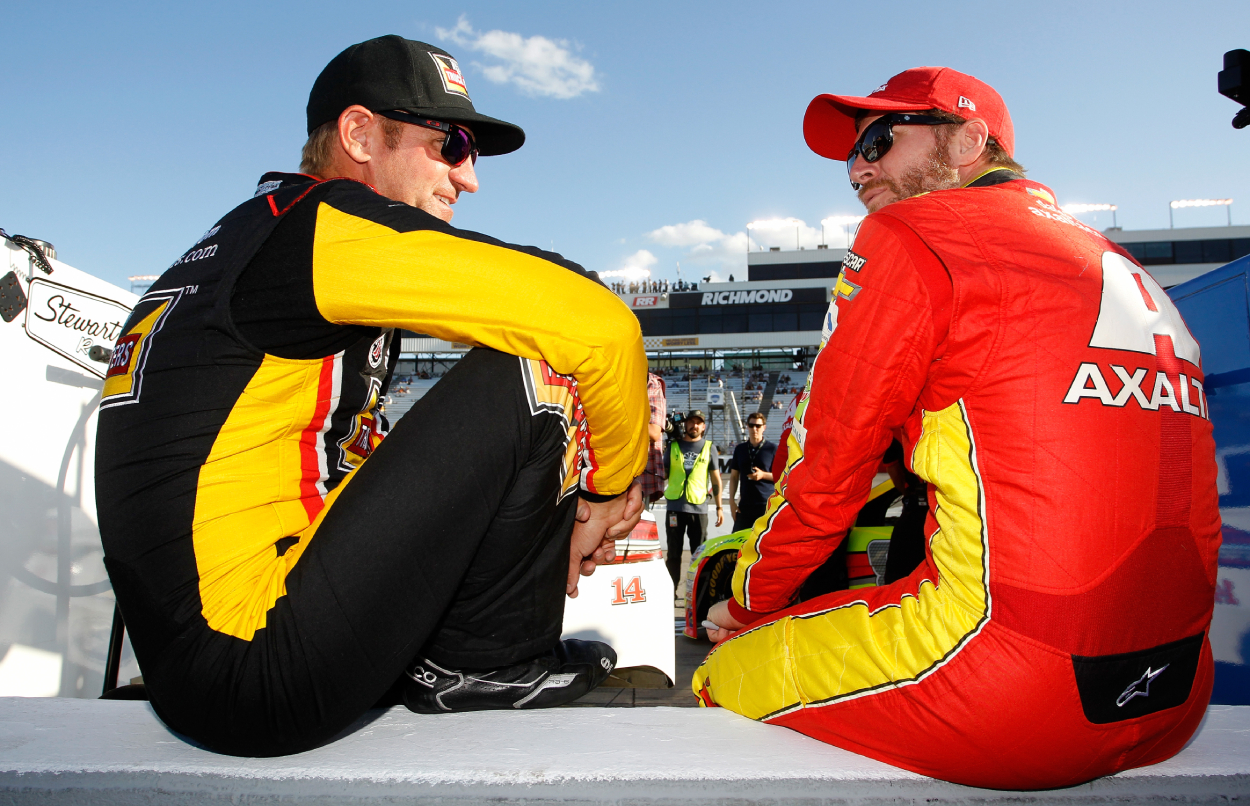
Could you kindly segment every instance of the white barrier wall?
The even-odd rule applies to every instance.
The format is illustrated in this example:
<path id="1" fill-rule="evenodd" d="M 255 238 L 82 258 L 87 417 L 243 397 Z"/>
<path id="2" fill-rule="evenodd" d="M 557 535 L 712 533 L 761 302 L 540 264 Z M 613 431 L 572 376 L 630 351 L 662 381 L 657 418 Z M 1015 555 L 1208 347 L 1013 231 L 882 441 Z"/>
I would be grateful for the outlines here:
<path id="1" fill-rule="evenodd" d="M 95 511 L 93 462 L 96 415 L 106 364 L 90 358 L 91 347 L 111 348 L 136 296 L 53 259 L 51 275 L 33 266 L 29 254 L 5 239 L 0 247 L 0 295 L 11 321 L 0 321 L 0 361 L 5 387 L 0 399 L 0 422 L 5 423 L 5 438 L 0 441 L 0 696 L 99 697 L 114 604 L 103 562 Z M 122 679 L 139 674 L 128 648 L 123 656 Z"/>

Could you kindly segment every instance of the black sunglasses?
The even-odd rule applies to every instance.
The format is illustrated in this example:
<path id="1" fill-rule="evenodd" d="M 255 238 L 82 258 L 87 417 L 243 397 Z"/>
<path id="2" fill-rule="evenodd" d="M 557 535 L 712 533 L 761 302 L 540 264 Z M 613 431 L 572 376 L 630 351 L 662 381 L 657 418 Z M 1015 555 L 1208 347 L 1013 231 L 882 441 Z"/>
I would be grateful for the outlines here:
<path id="1" fill-rule="evenodd" d="M 422 117 L 396 110 L 377 112 L 382 116 L 394 120 L 444 132 L 447 136 L 441 146 L 441 157 L 453 167 L 458 167 L 467 159 L 472 158 L 475 164 L 479 152 L 474 139 L 468 131 L 459 125 Z"/>
<path id="2" fill-rule="evenodd" d="M 847 165 L 848 175 L 852 172 L 857 156 L 862 157 L 867 163 L 874 163 L 882 158 L 892 147 L 894 140 L 892 128 L 895 125 L 936 125 L 953 123 L 953 121 L 933 116 L 911 113 L 891 113 L 882 116 L 866 127 L 851 149 L 847 157 Z M 858 191 L 861 186 L 852 179 L 851 183 L 854 190 Z"/>

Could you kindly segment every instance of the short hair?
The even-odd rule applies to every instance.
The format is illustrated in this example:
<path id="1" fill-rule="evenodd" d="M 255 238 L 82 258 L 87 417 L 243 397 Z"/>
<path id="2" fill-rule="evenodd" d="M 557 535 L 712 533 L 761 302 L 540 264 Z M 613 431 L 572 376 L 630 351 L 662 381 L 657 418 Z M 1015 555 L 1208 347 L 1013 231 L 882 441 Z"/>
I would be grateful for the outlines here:
<path id="1" fill-rule="evenodd" d="M 335 147 L 338 141 L 338 118 L 318 126 L 309 136 L 302 149 L 300 169 L 301 173 L 325 178 L 333 162 Z M 390 150 L 396 150 L 402 141 L 403 123 L 387 118 L 381 118 L 381 125 L 385 146 Z"/>
<path id="2" fill-rule="evenodd" d="M 1027 169 L 1017 162 L 991 135 L 988 139 L 985 153 L 988 163 L 996 167 L 1008 169 L 1022 175 L 1026 173 Z M 939 109 L 929 109 L 919 113 L 944 120 L 953 125 L 960 125 L 967 122 L 967 118 Z M 934 128 L 940 144 L 944 147 L 948 144 L 952 133 L 945 125 L 939 125 Z M 875 110 L 858 109 L 856 113 L 855 120 L 857 126 L 862 120 L 870 115 L 875 114 Z"/>
<path id="3" fill-rule="evenodd" d="M 767 417 L 764 413 L 757 411 L 758 412 L 753 412 L 748 415 L 747 420 L 748 423 L 752 422 L 753 419 L 757 419 L 767 424 Z"/>

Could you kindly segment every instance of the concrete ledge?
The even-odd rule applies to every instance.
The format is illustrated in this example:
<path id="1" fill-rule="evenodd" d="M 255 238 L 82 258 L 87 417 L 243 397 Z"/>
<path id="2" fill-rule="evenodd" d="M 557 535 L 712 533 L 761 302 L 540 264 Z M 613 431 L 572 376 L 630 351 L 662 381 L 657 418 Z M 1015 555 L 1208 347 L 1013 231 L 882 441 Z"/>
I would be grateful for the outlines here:
<path id="1" fill-rule="evenodd" d="M 1164 802 L 1211 803 L 1250 798 L 1250 707 L 1212 706 L 1197 737 L 1183 753 L 1168 762 L 1068 789 L 1033 793 L 1002 793 L 938 782 L 816 742 L 792 731 L 750 721 L 720 709 L 570 709 L 419 717 L 400 708 L 370 713 L 353 733 L 322 749 L 281 759 L 242 759 L 215 755 L 195 747 L 167 730 L 142 702 L 0 698 L 0 801 L 40 804 L 169 804 L 298 802 L 302 804 L 505 803 L 797 803 L 974 802 L 1057 803 Z"/>

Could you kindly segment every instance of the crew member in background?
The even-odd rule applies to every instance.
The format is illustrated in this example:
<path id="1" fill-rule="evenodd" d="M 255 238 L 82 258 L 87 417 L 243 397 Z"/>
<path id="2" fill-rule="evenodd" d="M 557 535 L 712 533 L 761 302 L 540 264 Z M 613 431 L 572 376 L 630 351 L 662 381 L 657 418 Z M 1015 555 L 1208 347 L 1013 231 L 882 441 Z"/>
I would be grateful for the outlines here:
<path id="1" fill-rule="evenodd" d="M 665 485 L 663 445 L 664 427 L 667 416 L 666 387 L 664 380 L 658 374 L 647 372 L 647 389 L 650 411 L 648 434 L 650 444 L 646 466 L 640 479 L 643 498 L 648 508 L 663 496 Z"/>
<path id="2" fill-rule="evenodd" d="M 774 477 L 771 470 L 777 445 L 764 439 L 766 420 L 764 413 L 756 411 L 747 417 L 748 439 L 736 445 L 730 462 L 729 502 L 734 531 L 748 528 L 764 513 L 767 500 L 773 490 Z M 739 503 L 735 497 L 741 487 L 741 499 Z"/>
<path id="3" fill-rule="evenodd" d="M 252 197 L 220 220 L 140 299 L 120 338 L 103 389 L 96 460 L 99 521 L 108 570 L 154 710 L 169 727 L 220 753 L 266 757 L 306 750 L 331 740 L 396 685 L 407 707 L 419 712 L 545 707 L 566 703 L 603 681 L 616 660 L 610 646 L 560 640 L 564 596 L 641 517 L 638 477 L 647 457 L 645 358 L 638 321 L 621 300 L 576 265 L 556 255 L 451 227 L 452 204 L 478 188 L 474 159 L 517 150 L 525 139 L 519 127 L 476 113 L 455 60 L 439 48 L 387 35 L 346 49 L 321 72 L 310 93 L 302 174 L 266 173 Z M 476 346 L 387 435 L 376 409 L 393 369 L 398 327 Z"/>
<path id="4" fill-rule="evenodd" d="M 867 215 L 845 260 L 824 326 L 823 342 L 794 420 L 785 473 L 737 559 L 730 600 L 711 607 L 709 638 L 722 641 L 694 674 L 693 687 L 703 704 L 724 707 L 926 775 L 970 785 L 1006 789 L 1056 788 L 1167 759 L 1182 749 L 1203 718 L 1212 687 L 1211 624 L 1220 533 L 1212 426 L 1206 415 L 1199 347 L 1161 286 L 1118 245 L 1064 212 L 1049 189 L 1022 176 L 1007 107 L 991 86 L 948 68 L 915 68 L 893 77 L 866 97 L 822 95 L 810 103 L 803 128 L 808 145 L 821 156 L 845 161 Z M 830 594 L 793 606 L 796 590 L 847 535 L 892 436 L 901 439 L 906 466 L 929 485 L 926 558 L 910 575 L 891 585 Z"/>
<path id="5" fill-rule="evenodd" d="M 701 410 L 692 410 L 685 416 L 682 439 L 672 440 L 663 461 L 668 480 L 665 496 L 667 503 L 666 531 L 668 552 L 665 563 L 676 588 L 681 577 L 683 545 L 688 534 L 691 555 L 695 553 L 707 535 L 707 504 L 714 501 L 717 527 L 723 524 L 723 506 L 721 502 L 722 483 L 718 461 L 718 451 L 710 439 L 703 439 L 706 428 L 705 417 Z"/>

